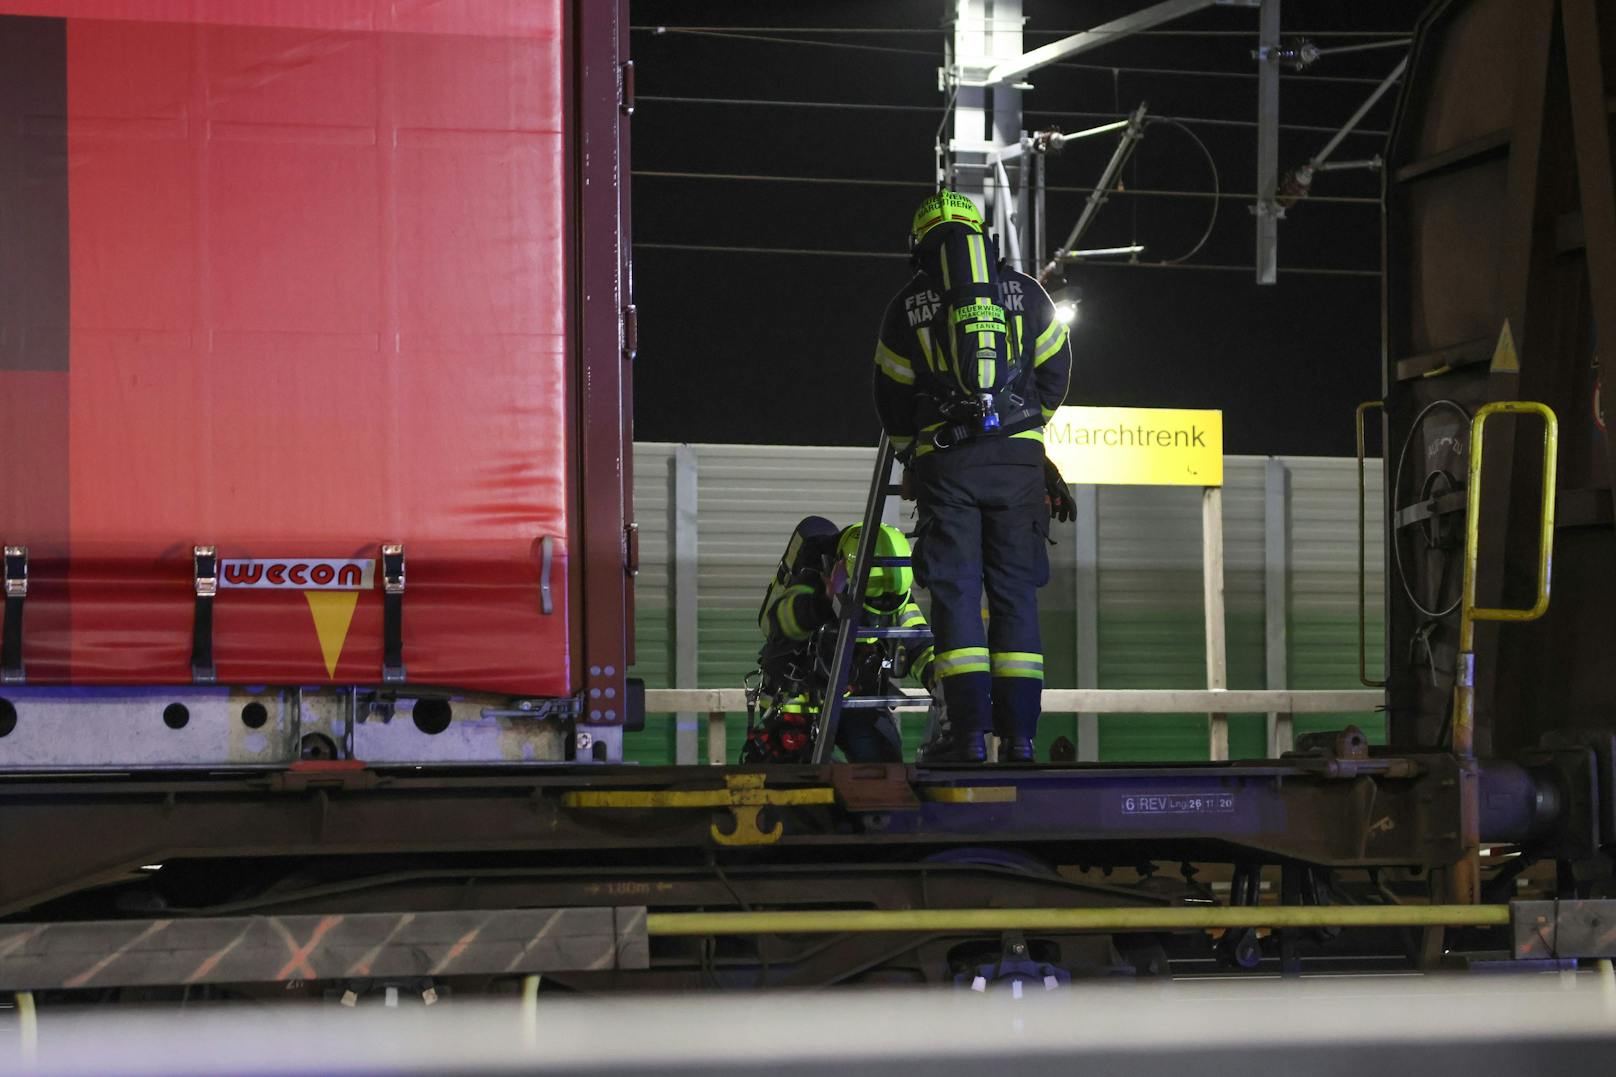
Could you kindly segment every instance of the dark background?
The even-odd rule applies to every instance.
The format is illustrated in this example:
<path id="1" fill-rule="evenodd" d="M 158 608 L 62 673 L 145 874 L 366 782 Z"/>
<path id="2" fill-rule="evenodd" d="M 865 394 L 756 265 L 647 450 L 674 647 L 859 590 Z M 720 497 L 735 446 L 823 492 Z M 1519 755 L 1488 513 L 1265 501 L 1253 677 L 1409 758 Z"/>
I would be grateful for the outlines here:
<path id="1" fill-rule="evenodd" d="M 872 445 L 879 432 L 867 389 L 874 336 L 886 300 L 907 278 L 904 237 L 915 204 L 933 188 L 933 141 L 945 107 L 937 72 L 943 57 L 944 0 L 831 1 L 812 4 L 632 0 L 638 105 L 633 122 L 634 296 L 640 312 L 635 421 L 639 440 Z M 1073 403 L 1214 408 L 1225 411 L 1226 451 L 1239 454 L 1347 455 L 1353 451 L 1351 409 L 1380 394 L 1380 177 L 1368 171 L 1325 173 L 1281 224 L 1278 285 L 1255 284 L 1253 202 L 1256 150 L 1255 9 L 1215 8 L 1033 73 L 1023 101 L 1026 128 L 1078 130 L 1117 118 L 1147 100 L 1152 115 L 1180 118 L 1206 144 L 1219 172 L 1220 200 L 1205 155 L 1181 129 L 1154 123 L 1122 174 L 1126 193 L 1111 198 L 1081 247 L 1145 243 L 1141 263 L 1175 260 L 1191 250 L 1218 208 L 1211 237 L 1185 266 L 1086 264 L 1067 271 L 1084 298 L 1074 333 Z M 1388 48 L 1330 56 L 1281 81 L 1281 172 L 1307 160 L 1354 111 L 1403 53 Z M 1423 4 L 1396 0 L 1285 4 L 1284 33 L 1327 47 L 1379 40 L 1410 30 Z M 1048 164 L 1050 243 L 1055 246 L 1076 219 L 1086 193 L 1056 189 L 1094 185 L 1116 144 L 1115 134 L 1074 143 Z M 1028 49 L 1142 7 L 1147 0 L 1025 0 Z M 1394 90 L 1370 113 L 1333 159 L 1366 158 L 1382 152 L 1398 94 Z"/>

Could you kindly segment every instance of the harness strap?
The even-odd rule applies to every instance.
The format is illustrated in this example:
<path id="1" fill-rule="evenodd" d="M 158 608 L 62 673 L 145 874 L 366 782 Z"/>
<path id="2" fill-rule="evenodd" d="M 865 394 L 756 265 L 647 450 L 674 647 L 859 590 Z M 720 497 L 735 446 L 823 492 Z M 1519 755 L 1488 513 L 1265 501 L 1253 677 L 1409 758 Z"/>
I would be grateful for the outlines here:
<path id="1" fill-rule="evenodd" d="M 1023 408 L 1000 417 L 1000 428 L 989 435 L 982 428 L 981 422 L 961 422 L 941 427 L 933 433 L 932 443 L 935 449 L 945 449 L 984 436 L 1006 436 L 1015 424 L 1035 416 L 1041 417 L 1041 408 Z"/>
<path id="2" fill-rule="evenodd" d="M 213 606 L 218 588 L 218 561 L 216 548 L 212 546 L 194 546 L 193 551 L 193 586 L 195 597 L 191 665 L 193 681 L 199 684 L 211 684 L 217 680 L 213 649 Z"/>
<path id="3" fill-rule="evenodd" d="M 405 554 L 402 544 L 390 543 L 381 545 L 381 563 L 383 582 L 383 658 L 382 681 L 388 684 L 403 683 L 407 677 L 403 656 L 403 628 L 402 605 L 405 587 Z"/>
<path id="4" fill-rule="evenodd" d="M 28 549 L 23 546 L 5 546 L 3 550 L 4 614 L 3 630 L 0 634 L 0 683 L 22 683 L 25 679 L 23 656 L 23 621 L 24 605 L 28 592 Z"/>

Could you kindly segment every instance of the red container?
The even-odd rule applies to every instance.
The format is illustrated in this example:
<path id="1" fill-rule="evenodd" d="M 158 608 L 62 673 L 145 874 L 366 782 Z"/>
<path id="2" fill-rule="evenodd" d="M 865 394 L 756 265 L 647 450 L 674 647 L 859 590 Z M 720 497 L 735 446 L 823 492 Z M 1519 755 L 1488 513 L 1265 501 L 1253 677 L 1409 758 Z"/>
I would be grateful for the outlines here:
<path id="1" fill-rule="evenodd" d="M 620 684 L 628 655 L 627 416 L 623 69 L 627 4 L 563 0 L 230 0 L 0 0 L 0 541 L 30 551 L 22 649 L 28 684 L 187 684 L 196 618 L 193 547 L 213 545 L 224 562 L 211 633 L 220 684 L 376 684 L 384 661 L 380 546 L 404 546 L 403 655 L 409 683 L 553 698 Z"/>

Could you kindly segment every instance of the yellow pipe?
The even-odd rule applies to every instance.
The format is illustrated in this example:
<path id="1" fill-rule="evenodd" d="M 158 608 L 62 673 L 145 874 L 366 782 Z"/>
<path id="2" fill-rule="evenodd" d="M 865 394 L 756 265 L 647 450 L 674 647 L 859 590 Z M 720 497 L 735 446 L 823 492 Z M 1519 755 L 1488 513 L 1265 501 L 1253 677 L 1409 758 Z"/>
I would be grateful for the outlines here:
<path id="1" fill-rule="evenodd" d="M 20 1050 L 25 1063 L 32 1063 L 36 1060 L 38 1044 L 38 1021 L 34 998 L 31 991 L 15 992 L 14 998 L 18 1016 Z"/>
<path id="2" fill-rule="evenodd" d="M 1452 926 L 1508 925 L 1511 917 L 1508 905 L 1306 906 L 1200 906 L 1184 907 L 765 911 L 753 912 L 650 913 L 646 926 L 650 936 L 689 936 L 766 933 L 1048 931 L 1162 931 L 1253 928 Z"/>
<path id="3" fill-rule="evenodd" d="M 538 1046 L 538 1025 L 537 1021 L 539 992 L 541 981 L 541 975 L 533 974 L 524 977 L 521 988 L 521 1022 L 524 1044 L 530 1048 Z"/>

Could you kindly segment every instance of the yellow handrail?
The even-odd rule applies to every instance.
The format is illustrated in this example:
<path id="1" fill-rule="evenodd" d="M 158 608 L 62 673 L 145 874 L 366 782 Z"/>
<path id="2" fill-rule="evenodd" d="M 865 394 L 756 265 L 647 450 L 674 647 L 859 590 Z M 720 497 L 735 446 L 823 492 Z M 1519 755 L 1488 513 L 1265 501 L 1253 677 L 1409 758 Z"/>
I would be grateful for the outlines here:
<path id="1" fill-rule="evenodd" d="M 1542 403 L 1525 401 L 1495 401 L 1482 406 L 1472 419 L 1468 473 L 1466 526 L 1458 666 L 1454 696 L 1453 748 L 1462 759 L 1474 757 L 1474 637 L 1476 621 L 1527 622 L 1540 618 L 1549 608 L 1552 567 L 1558 438 L 1558 420 L 1552 409 Z M 1534 604 L 1528 609 L 1477 607 L 1475 594 L 1479 541 L 1479 520 L 1485 420 L 1496 414 L 1536 414 L 1544 420 L 1542 485 L 1537 595 Z"/>
<path id="2" fill-rule="evenodd" d="M 1387 681 L 1368 678 L 1366 664 L 1366 485 L 1364 476 L 1365 454 L 1365 415 L 1370 409 L 1384 408 L 1384 401 L 1364 401 L 1355 410 L 1358 502 L 1358 674 L 1361 683 L 1370 688 L 1384 688 Z"/>
<path id="3" fill-rule="evenodd" d="M 869 910 L 799 910 L 649 913 L 646 921 L 648 934 L 655 937 L 762 933 L 957 932 L 1031 930 L 1060 931 L 1162 931 L 1253 928 L 1391 926 L 1479 926 L 1509 924 L 1510 907 L 1503 904 L 1480 905 L 1272 906 L 1235 906 Z"/>

